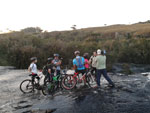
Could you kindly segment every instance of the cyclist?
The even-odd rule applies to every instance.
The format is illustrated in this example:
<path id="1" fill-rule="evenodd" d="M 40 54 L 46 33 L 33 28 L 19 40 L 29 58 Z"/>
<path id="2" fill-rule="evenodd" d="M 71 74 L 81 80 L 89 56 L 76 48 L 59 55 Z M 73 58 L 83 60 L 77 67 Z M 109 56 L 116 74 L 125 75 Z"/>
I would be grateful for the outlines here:
<path id="1" fill-rule="evenodd" d="M 97 51 L 98 56 L 96 58 L 96 62 L 97 62 L 96 66 L 97 72 L 97 84 L 99 88 L 100 86 L 100 82 L 101 74 L 103 74 L 104 78 L 109 82 L 109 86 L 112 87 L 114 87 L 115 86 L 111 79 L 108 77 L 106 69 L 106 56 L 101 54 L 101 50 L 99 48 Z"/>
<path id="2" fill-rule="evenodd" d="M 47 62 L 46 68 L 45 66 L 47 73 L 46 71 L 46 75 L 44 81 L 44 82 L 48 79 L 49 82 L 52 81 L 52 78 L 54 74 L 54 65 L 52 63 L 53 58 L 49 58 L 48 57 Z"/>
<path id="3" fill-rule="evenodd" d="M 60 70 L 61 70 L 60 66 L 62 62 L 59 58 L 59 54 L 54 54 L 54 58 L 52 62 L 52 65 L 53 63 L 56 67 L 56 75 L 60 75 Z"/>
<path id="4" fill-rule="evenodd" d="M 75 72 L 82 73 L 82 76 L 85 72 L 85 68 L 84 64 L 85 66 L 85 61 L 83 57 L 79 56 L 80 55 L 80 51 L 75 51 L 74 53 L 76 57 L 76 58 L 73 59 L 73 67 L 75 70 Z"/>
<path id="5" fill-rule="evenodd" d="M 83 58 L 84 56 L 85 64 L 86 65 L 84 65 L 87 73 L 89 70 L 89 65 L 90 63 L 88 59 L 88 53 L 84 53 Z"/>
<path id="6" fill-rule="evenodd" d="M 92 68 L 91 72 L 93 75 L 95 71 L 95 77 L 96 75 L 96 59 L 97 53 L 95 52 L 93 52 L 93 54 L 90 58 L 89 62 L 91 63 L 91 66 Z"/>
<path id="7" fill-rule="evenodd" d="M 31 72 L 32 78 L 32 85 L 34 83 L 34 79 L 37 78 L 39 84 L 39 79 L 40 79 L 38 75 L 37 74 L 38 72 L 36 62 L 37 64 L 37 58 L 36 57 L 32 57 L 31 59 L 30 57 L 31 63 L 29 67 L 28 66 L 28 71 Z"/>

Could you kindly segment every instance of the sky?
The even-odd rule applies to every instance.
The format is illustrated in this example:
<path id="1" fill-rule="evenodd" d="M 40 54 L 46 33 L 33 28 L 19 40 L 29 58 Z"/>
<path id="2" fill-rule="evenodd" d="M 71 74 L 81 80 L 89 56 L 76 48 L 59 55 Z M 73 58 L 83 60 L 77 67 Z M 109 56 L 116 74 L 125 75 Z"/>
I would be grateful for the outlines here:
<path id="1" fill-rule="evenodd" d="M 52 31 L 71 30 L 70 26 L 74 25 L 77 25 L 77 29 L 91 27 L 95 27 L 104 26 L 104 24 L 110 25 L 117 24 L 130 24 L 142 21 L 145 21 L 150 20 L 150 0 L 0 0 L 0 32 L 6 32 L 10 30 L 17 31 L 24 28 L 31 27 L 39 27 L 43 29 L 43 30 Z"/>

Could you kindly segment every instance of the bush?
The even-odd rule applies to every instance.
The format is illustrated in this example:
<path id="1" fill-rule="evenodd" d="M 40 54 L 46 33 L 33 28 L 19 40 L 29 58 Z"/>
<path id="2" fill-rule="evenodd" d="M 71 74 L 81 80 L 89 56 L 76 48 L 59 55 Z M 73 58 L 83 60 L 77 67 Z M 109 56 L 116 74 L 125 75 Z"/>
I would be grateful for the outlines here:
<path id="1" fill-rule="evenodd" d="M 150 40 L 147 38 L 137 39 L 139 38 L 126 38 L 116 39 L 110 38 L 112 39 L 105 38 L 107 39 L 101 38 L 104 35 L 99 35 L 95 37 L 94 39 L 92 35 L 89 35 L 91 31 L 87 32 L 81 31 L 75 30 L 77 31 L 57 32 L 52 32 L 50 33 L 46 32 L 38 34 L 39 33 L 34 33 L 16 32 L 4 35 L 0 35 L 0 44 L 1 42 L 0 49 L 0 65 L 12 65 L 17 67 L 18 68 L 27 68 L 30 63 L 30 58 L 34 56 L 38 57 L 38 67 L 41 68 L 46 63 L 46 59 L 49 57 L 53 57 L 54 52 L 55 53 L 59 53 L 61 55 L 59 56 L 63 58 L 63 65 L 67 65 L 73 63 L 71 62 L 74 57 L 74 51 L 76 50 L 80 50 L 82 56 L 86 51 L 90 54 L 100 48 L 101 49 L 105 49 L 107 52 L 107 62 L 108 70 L 111 71 L 111 68 L 113 64 L 118 62 L 123 63 L 130 63 L 145 64 L 149 64 L 150 62 L 150 57 L 149 59 L 150 53 Z M 128 69 L 128 66 L 124 66 L 128 73 L 130 73 Z"/>

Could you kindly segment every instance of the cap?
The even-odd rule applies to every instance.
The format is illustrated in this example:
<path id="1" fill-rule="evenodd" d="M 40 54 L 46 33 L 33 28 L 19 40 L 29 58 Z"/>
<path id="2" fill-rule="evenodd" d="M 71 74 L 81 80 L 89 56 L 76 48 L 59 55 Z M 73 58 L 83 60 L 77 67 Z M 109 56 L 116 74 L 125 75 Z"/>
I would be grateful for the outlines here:
<path id="1" fill-rule="evenodd" d="M 98 56 L 99 55 L 101 54 L 101 50 L 99 48 L 97 51 Z"/>

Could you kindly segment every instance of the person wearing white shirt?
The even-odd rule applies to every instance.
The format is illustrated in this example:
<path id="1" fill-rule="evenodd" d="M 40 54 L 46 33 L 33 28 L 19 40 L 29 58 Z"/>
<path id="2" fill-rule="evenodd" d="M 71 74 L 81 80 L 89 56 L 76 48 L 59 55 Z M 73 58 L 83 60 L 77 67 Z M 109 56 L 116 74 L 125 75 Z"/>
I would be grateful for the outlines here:
<path id="1" fill-rule="evenodd" d="M 37 58 L 35 57 L 33 57 L 29 60 L 31 60 L 31 63 L 28 69 L 29 72 L 31 72 L 32 78 L 32 83 L 34 83 L 34 79 L 37 78 L 39 83 L 39 78 L 37 74 L 38 73 L 37 64 L 36 66 L 37 60 Z"/>

